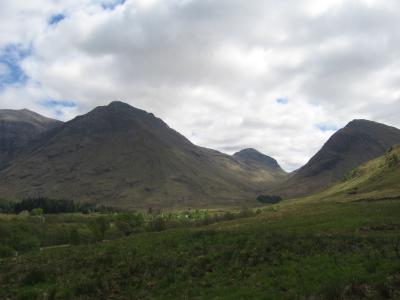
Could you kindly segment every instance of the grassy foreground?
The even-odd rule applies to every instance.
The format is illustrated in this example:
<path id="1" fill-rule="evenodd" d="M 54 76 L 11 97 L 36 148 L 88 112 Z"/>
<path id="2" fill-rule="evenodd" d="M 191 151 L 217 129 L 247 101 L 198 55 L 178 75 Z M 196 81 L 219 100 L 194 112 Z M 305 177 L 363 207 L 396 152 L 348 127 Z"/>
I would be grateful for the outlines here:
<path id="1" fill-rule="evenodd" d="M 197 228 L 184 228 L 172 229 L 161 232 L 146 232 L 108 242 L 31 252 L 17 257 L 3 259 L 0 263 L 0 299 L 11 299 L 398 299 L 400 295 L 400 199 L 375 202 L 354 202 L 288 203 L 267 208 L 260 214 L 254 217 L 223 222 Z"/>
<path id="2" fill-rule="evenodd" d="M 247 212 L 234 215 L 208 216 L 206 212 L 195 212 L 189 223 L 185 212 L 183 222 L 181 213 L 163 220 L 158 217 L 149 219 L 113 214 L 98 216 L 45 216 L 47 225 L 28 226 L 17 218 L 5 217 L 0 236 L 7 236 L 7 230 L 17 228 L 21 238 L 14 239 L 12 234 L 0 241 L 10 243 L 2 247 L 21 247 L 27 250 L 18 256 L 0 259 L 0 299 L 310 299 L 400 299 L 400 168 L 399 163 L 400 147 L 395 147 L 385 156 L 372 161 L 351 172 L 345 181 L 319 194 L 301 199 L 290 200 L 264 208 L 256 214 Z M 49 238 L 56 236 L 62 241 L 64 235 L 77 244 L 60 248 L 47 248 L 40 250 L 31 246 L 34 238 L 44 245 L 57 244 Z M 175 226 L 166 226 L 166 220 Z M 102 225 L 114 224 L 109 228 Z"/>

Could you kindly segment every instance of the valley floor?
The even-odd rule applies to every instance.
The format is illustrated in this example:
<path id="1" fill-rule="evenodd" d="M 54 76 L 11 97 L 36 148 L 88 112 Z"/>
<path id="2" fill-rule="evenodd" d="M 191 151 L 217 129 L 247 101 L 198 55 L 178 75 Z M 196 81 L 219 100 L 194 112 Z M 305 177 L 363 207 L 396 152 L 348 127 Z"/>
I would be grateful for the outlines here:
<path id="1" fill-rule="evenodd" d="M 207 225 L 168 229 L 160 232 L 142 232 L 119 238 L 112 241 L 27 252 L 16 257 L 7 257 L 0 260 L 0 299 L 7 299 L 400 299 L 400 199 L 364 202 L 343 202 L 338 199 L 322 201 L 308 201 L 294 201 L 266 207 L 257 215 Z"/>

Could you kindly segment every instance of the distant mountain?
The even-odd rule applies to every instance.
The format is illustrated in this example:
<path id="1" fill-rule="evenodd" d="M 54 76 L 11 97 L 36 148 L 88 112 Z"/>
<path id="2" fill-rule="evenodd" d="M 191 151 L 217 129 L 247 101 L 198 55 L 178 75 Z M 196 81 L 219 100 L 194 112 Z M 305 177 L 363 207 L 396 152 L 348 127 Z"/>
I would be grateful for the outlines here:
<path id="1" fill-rule="evenodd" d="M 113 102 L 109 105 L 98 107 L 87 114 L 74 119 L 46 132 L 30 143 L 18 157 L 13 160 L 11 165 L 0 171 L 0 193 L 3 197 L 20 198 L 31 196 L 43 196 L 93 202 L 114 206 L 133 208 L 159 207 L 163 208 L 186 207 L 235 206 L 255 202 L 255 197 L 259 191 L 284 180 L 265 169 L 249 167 L 231 156 L 195 145 L 152 114 L 136 108 L 122 102 Z"/>
<path id="2" fill-rule="evenodd" d="M 250 167 L 257 168 L 261 168 L 274 174 L 278 175 L 287 176 L 286 172 L 281 168 L 277 161 L 273 158 L 261 153 L 253 148 L 247 148 L 235 153 L 233 156 L 235 159 Z"/>
<path id="3" fill-rule="evenodd" d="M 29 143 L 29 142 L 40 134 L 61 124 L 62 122 L 44 117 L 26 109 L 18 110 L 0 109 L 0 164 L 5 163 L 13 157 L 20 150 Z"/>
<path id="4" fill-rule="evenodd" d="M 387 149 L 396 144 L 400 143 L 400 130 L 396 128 L 375 122 L 366 120 L 353 120 L 344 127 L 335 133 L 324 145 L 320 151 L 310 159 L 308 163 L 302 167 L 284 183 L 272 190 L 275 193 L 288 197 L 309 194 L 323 189 L 330 185 L 343 179 L 345 174 L 361 164 L 384 154 Z"/>

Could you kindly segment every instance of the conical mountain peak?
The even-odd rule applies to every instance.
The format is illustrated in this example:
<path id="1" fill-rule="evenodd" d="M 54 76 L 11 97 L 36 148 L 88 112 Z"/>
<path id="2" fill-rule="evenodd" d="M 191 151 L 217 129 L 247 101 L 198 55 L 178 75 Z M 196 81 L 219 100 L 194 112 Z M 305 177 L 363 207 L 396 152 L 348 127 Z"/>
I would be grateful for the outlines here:
<path id="1" fill-rule="evenodd" d="M 240 161 L 249 165 L 262 167 L 270 170 L 274 170 L 283 171 L 276 160 L 273 158 L 269 156 L 264 154 L 253 148 L 247 148 L 237 152 L 232 156 L 236 159 Z"/>

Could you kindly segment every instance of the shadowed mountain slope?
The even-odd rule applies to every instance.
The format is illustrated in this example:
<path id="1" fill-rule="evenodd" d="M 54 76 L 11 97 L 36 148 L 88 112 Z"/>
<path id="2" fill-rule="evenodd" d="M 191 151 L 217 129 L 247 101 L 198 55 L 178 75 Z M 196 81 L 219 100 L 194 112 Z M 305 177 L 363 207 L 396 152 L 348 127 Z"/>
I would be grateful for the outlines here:
<path id="1" fill-rule="evenodd" d="M 87 114 L 76 118 L 42 135 L 32 143 L 13 161 L 12 165 L 0 171 L 0 193 L 9 198 L 21 198 L 31 196 L 43 196 L 93 202 L 114 206 L 133 208 L 159 207 L 163 208 L 221 206 L 240 205 L 248 201 L 253 201 L 257 192 L 281 180 L 266 170 L 258 168 L 251 168 L 231 157 L 216 151 L 196 146 L 152 114 L 135 108 L 122 102 L 113 102 L 107 106 L 98 107 Z"/>
<path id="2" fill-rule="evenodd" d="M 261 153 L 253 148 L 247 148 L 235 153 L 233 156 L 235 159 L 241 162 L 251 168 L 258 168 L 263 169 L 274 174 L 278 176 L 286 176 L 287 174 L 280 166 L 277 161 L 273 158 Z"/>
<path id="3" fill-rule="evenodd" d="M 345 174 L 361 164 L 384 154 L 387 149 L 396 144 L 400 143 L 400 130 L 396 128 L 375 122 L 366 120 L 354 120 L 338 131 L 328 140 L 317 154 L 312 157 L 306 165 L 302 167 L 291 177 L 284 183 L 273 189 L 272 192 L 288 197 L 304 195 L 319 191 L 336 182 L 340 181 L 345 175 Z"/>
<path id="4" fill-rule="evenodd" d="M 390 148 L 384 155 L 369 161 L 356 168 L 347 174 L 345 179 L 319 194 L 318 197 L 322 199 L 327 198 L 331 198 L 346 199 L 346 201 L 374 201 L 396 199 L 400 199 L 400 145 L 397 145 Z"/>
<path id="5" fill-rule="evenodd" d="M 25 109 L 21 110 L 0 109 L 0 165 L 8 162 L 20 150 L 29 143 L 29 142 L 40 134 L 61 124 L 62 122 L 44 117 L 31 111 Z"/>

